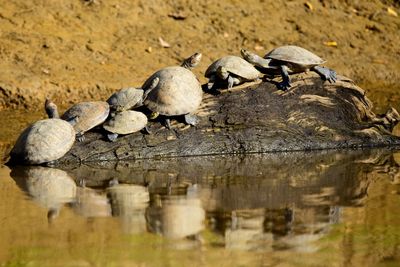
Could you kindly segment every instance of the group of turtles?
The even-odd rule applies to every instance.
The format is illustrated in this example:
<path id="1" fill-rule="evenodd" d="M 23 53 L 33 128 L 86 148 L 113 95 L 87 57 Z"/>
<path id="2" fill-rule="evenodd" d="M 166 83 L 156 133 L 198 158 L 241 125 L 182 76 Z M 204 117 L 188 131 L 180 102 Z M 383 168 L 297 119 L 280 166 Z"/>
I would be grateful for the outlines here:
<path id="1" fill-rule="evenodd" d="M 129 87 L 116 92 L 106 101 L 82 102 L 74 105 L 61 116 L 59 116 L 56 105 L 47 98 L 45 108 L 49 118 L 35 122 L 22 132 L 11 152 L 11 158 L 19 163 L 30 164 L 39 164 L 52 162 L 60 158 L 70 150 L 76 140 L 84 141 L 84 133 L 97 126 L 101 125 L 107 133 L 107 138 L 111 141 L 115 141 L 118 135 L 130 134 L 141 130 L 150 133 L 147 127 L 148 119 L 160 118 L 166 127 L 170 129 L 170 118 L 180 116 L 186 124 L 197 125 L 198 118 L 193 114 L 201 104 L 203 93 L 202 85 L 190 69 L 198 65 L 202 57 L 202 53 L 196 53 L 183 61 L 181 65 L 162 68 L 149 77 L 144 83 L 141 89 Z M 259 79 L 265 74 L 282 76 L 282 82 L 278 83 L 278 88 L 285 90 L 291 87 L 289 74 L 312 70 L 319 74 L 322 79 L 331 82 L 336 82 L 336 71 L 321 66 L 325 61 L 311 52 L 298 46 L 289 45 L 279 47 L 269 52 L 263 57 L 244 49 L 240 50 L 242 57 L 234 56 L 225 56 L 212 63 L 205 72 L 205 77 L 209 79 L 205 90 L 211 93 L 216 93 L 219 88 L 225 87 L 229 89 L 238 84 Z M 147 115 L 141 111 L 148 111 Z"/>

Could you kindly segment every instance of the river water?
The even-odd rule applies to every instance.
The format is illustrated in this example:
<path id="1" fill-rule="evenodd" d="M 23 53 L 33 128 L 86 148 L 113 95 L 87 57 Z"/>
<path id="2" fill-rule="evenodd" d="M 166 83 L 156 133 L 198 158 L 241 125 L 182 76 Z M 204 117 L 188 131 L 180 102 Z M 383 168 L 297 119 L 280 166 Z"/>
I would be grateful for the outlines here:
<path id="1" fill-rule="evenodd" d="M 370 150 L 302 152 L 239 156 L 197 157 L 128 162 L 109 162 L 100 167 L 87 165 L 63 170 L 43 167 L 0 167 L 0 266 L 400 266 L 400 152 L 381 149 Z M 3 162 L 12 143 L 25 124 L 44 115 L 1 112 L 5 121 L 0 137 Z"/>

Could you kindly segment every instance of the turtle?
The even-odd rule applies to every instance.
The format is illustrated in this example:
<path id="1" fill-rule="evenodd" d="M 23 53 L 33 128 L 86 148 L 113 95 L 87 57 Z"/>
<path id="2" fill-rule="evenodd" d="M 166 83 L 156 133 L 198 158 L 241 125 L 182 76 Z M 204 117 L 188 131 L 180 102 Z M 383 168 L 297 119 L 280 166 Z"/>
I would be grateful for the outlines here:
<path id="1" fill-rule="evenodd" d="M 146 127 L 148 121 L 147 117 L 144 113 L 137 111 L 130 110 L 126 110 L 115 114 L 114 116 L 103 124 L 103 128 L 109 132 L 111 132 L 107 136 L 110 141 L 115 141 L 119 134 L 128 134 L 136 132 L 141 130 Z"/>
<path id="2" fill-rule="evenodd" d="M 139 107 L 143 105 L 143 101 L 147 94 L 144 94 L 144 90 L 139 88 L 129 87 L 128 88 L 124 88 L 118 91 L 111 95 L 107 102 L 110 106 L 110 109 L 114 111 L 119 112 L 132 109 Z M 149 84 L 149 88 L 146 88 L 146 92 L 150 92 L 157 84 L 159 80 L 154 78 L 153 83 Z"/>
<path id="3" fill-rule="evenodd" d="M 109 114 L 110 110 L 109 103 L 102 101 L 94 101 L 90 102 L 84 102 L 78 103 L 69 108 L 61 117 L 61 119 L 69 121 L 73 126 L 76 132 L 76 139 L 80 142 L 84 141 L 84 133 L 93 128 L 103 123 L 107 118 Z"/>
<path id="4" fill-rule="evenodd" d="M 58 113 L 56 107 L 49 105 L 51 102 L 46 101 L 46 110 L 50 114 L 50 118 L 37 121 L 26 128 L 18 138 L 10 154 L 12 161 L 25 164 L 40 164 L 47 163 L 49 164 L 65 155 L 70 150 L 74 143 L 75 139 L 75 131 L 72 125 L 66 121 L 55 117 Z"/>
<path id="5" fill-rule="evenodd" d="M 262 77 L 262 73 L 257 70 L 254 66 L 242 58 L 237 56 L 225 56 L 214 61 L 208 68 L 205 73 L 205 77 L 209 79 L 207 86 L 208 90 L 215 90 L 215 83 L 219 81 L 226 81 L 228 85 L 228 89 L 230 89 L 235 85 L 240 84 L 244 82 L 256 80 Z"/>
<path id="6" fill-rule="evenodd" d="M 198 80 L 191 70 L 194 67 L 200 62 L 202 55 L 201 53 L 196 53 L 184 60 L 180 66 L 173 66 L 162 68 L 150 76 L 144 83 L 142 88 L 152 88 L 145 91 L 146 97 L 144 101 L 144 104 L 146 108 L 153 112 L 151 116 L 152 120 L 159 115 L 164 115 L 164 120 L 165 126 L 169 129 L 171 128 L 169 116 L 183 116 L 186 124 L 192 125 L 196 125 L 198 121 L 197 117 L 191 114 L 197 110 L 202 100 L 203 92 L 200 84 Z"/>
<path id="7" fill-rule="evenodd" d="M 335 83 L 337 79 L 335 70 L 320 66 L 326 61 L 308 50 L 298 46 L 292 45 L 286 45 L 274 49 L 266 54 L 263 58 L 251 52 L 241 48 L 241 53 L 244 59 L 253 64 L 265 72 L 274 74 L 279 73 L 282 77 L 282 82 L 278 84 L 278 87 L 284 91 L 291 87 L 289 74 L 304 72 L 311 70 L 320 75 L 323 80 L 327 80 L 331 83 Z"/>

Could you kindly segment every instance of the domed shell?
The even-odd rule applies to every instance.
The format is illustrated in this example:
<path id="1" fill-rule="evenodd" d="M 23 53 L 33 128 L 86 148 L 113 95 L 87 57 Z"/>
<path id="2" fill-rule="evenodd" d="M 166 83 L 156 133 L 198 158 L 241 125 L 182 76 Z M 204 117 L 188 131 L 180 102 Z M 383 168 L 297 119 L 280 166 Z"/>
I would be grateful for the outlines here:
<path id="1" fill-rule="evenodd" d="M 59 119 L 46 119 L 35 122 L 23 131 L 17 140 L 10 154 L 12 159 L 18 162 L 29 164 L 39 164 L 48 162 L 59 159 L 69 151 L 74 143 L 75 139 L 75 132 L 73 127 L 66 121 Z"/>
<path id="2" fill-rule="evenodd" d="M 128 111 L 124 111 L 120 113 L 117 113 L 114 117 L 107 121 L 103 124 L 103 128 L 110 132 L 120 134 L 128 134 L 133 133 L 139 131 L 144 128 L 147 124 L 148 120 L 145 114 L 141 112 L 129 110 Z"/>
<path id="3" fill-rule="evenodd" d="M 76 122 L 73 126 L 77 133 L 83 133 L 91 129 L 105 121 L 109 114 L 110 108 L 108 102 L 98 101 L 91 102 L 82 102 L 74 105 L 65 112 L 60 118 L 68 121 L 77 118 Z"/>
<path id="4" fill-rule="evenodd" d="M 319 65 L 324 63 L 325 61 L 318 56 L 304 48 L 291 45 L 286 46 L 282 46 L 272 50 L 263 57 L 268 58 L 297 64 L 307 66 L 314 66 Z"/>
<path id="5" fill-rule="evenodd" d="M 206 71 L 205 76 L 208 78 L 212 75 L 216 73 L 217 69 L 221 66 L 226 68 L 230 72 L 238 76 L 249 80 L 253 80 L 259 78 L 261 74 L 254 66 L 242 58 L 235 56 L 226 56 L 217 60 L 210 65 Z"/>
<path id="6" fill-rule="evenodd" d="M 131 87 L 127 88 L 125 88 L 118 91 L 111 95 L 107 102 L 110 106 L 111 109 L 120 111 L 127 110 L 128 110 L 135 107 L 138 103 L 140 103 L 143 97 L 144 92 L 142 89 L 138 89 Z"/>
<path id="7" fill-rule="evenodd" d="M 155 77 L 159 77 L 159 81 L 156 87 L 149 93 L 144 102 L 145 106 L 152 111 L 157 112 L 163 115 L 171 116 L 188 114 L 197 110 L 201 103 L 203 94 L 201 86 L 195 75 L 188 69 L 178 66 L 174 66 L 161 69 L 148 78 L 143 85 L 142 88 L 148 88 Z"/>

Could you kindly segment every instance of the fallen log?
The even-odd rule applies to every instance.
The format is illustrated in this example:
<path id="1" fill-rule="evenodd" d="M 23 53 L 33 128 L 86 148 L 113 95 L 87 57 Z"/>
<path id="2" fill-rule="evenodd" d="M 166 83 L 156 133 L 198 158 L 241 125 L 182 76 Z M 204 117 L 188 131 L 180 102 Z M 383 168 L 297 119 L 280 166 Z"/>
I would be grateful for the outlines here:
<path id="1" fill-rule="evenodd" d="M 400 119 L 399 113 L 392 108 L 384 115 L 373 114 L 371 101 L 366 97 L 364 91 L 347 78 L 340 76 L 334 85 L 323 81 L 314 73 L 304 73 L 293 76 L 292 88 L 285 92 L 277 89 L 276 85 L 271 81 L 237 87 L 229 91 L 225 90 L 218 95 L 205 94 L 201 107 L 197 112 L 201 122 L 194 128 L 174 120 L 171 130 L 165 128 L 157 121 L 148 123 L 152 134 L 148 135 L 136 133 L 121 137 L 115 142 L 109 142 L 100 131 L 86 134 L 86 141 L 81 143 L 77 142 L 65 156 L 56 162 L 58 166 L 95 161 L 106 161 L 219 154 L 254 153 L 324 149 L 355 148 L 400 145 L 400 138 L 390 133 Z"/>

